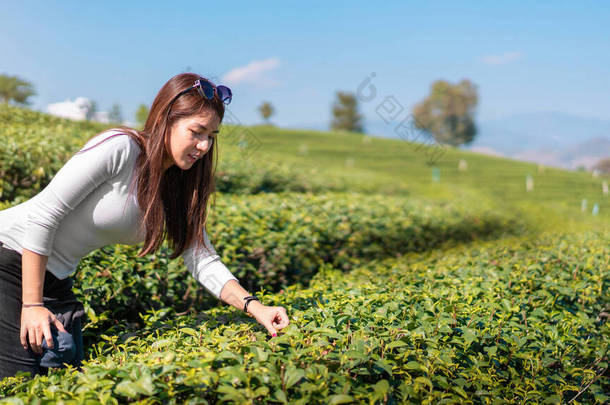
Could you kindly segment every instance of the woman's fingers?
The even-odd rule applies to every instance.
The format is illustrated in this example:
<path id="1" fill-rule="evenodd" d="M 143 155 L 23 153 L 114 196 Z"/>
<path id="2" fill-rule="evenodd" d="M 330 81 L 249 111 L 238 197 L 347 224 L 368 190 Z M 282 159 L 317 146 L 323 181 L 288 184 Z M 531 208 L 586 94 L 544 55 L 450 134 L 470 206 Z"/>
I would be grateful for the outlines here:
<path id="1" fill-rule="evenodd" d="M 276 328 L 281 329 L 288 325 L 283 313 L 282 315 L 281 311 L 280 313 L 277 313 L 275 318 L 274 319 L 273 323 Z"/>
<path id="2" fill-rule="evenodd" d="M 30 348 L 35 352 L 36 352 L 35 348 L 36 346 L 36 342 L 35 331 L 33 327 L 31 328 L 29 328 L 27 333 L 28 335 L 28 340 Z"/>
<path id="3" fill-rule="evenodd" d="M 256 318 L 261 325 L 263 325 L 272 336 L 277 336 L 277 331 L 286 327 L 289 323 L 289 319 L 286 312 L 285 308 L 279 307 L 264 306 L 261 312 L 256 314 Z"/>
<path id="4" fill-rule="evenodd" d="M 50 327 L 50 325 L 48 322 L 43 325 L 43 332 L 44 338 L 46 341 L 47 345 L 51 350 L 54 347 L 53 340 Z"/>
<path id="5" fill-rule="evenodd" d="M 27 337 L 27 330 L 24 324 L 21 325 L 20 334 L 20 341 L 24 349 L 27 350 L 28 344 L 26 339 Z"/>
<path id="6" fill-rule="evenodd" d="M 28 338 L 31 349 L 36 353 L 38 353 L 38 351 L 36 343 L 36 331 L 34 327 L 28 329 Z"/>
<path id="7" fill-rule="evenodd" d="M 56 318 L 53 319 L 55 319 L 54 324 L 57 329 L 62 332 L 67 332 L 60 320 Z"/>
<path id="8" fill-rule="evenodd" d="M 281 307 L 278 307 L 278 312 L 276 316 L 276 322 L 278 326 L 277 327 L 278 329 L 282 329 L 289 325 L 289 319 L 286 312 L 285 308 Z"/>
<path id="9" fill-rule="evenodd" d="M 54 348 L 53 338 L 51 329 L 51 325 L 55 326 L 59 331 L 66 332 L 65 328 L 59 319 L 47 308 L 37 308 L 32 308 L 22 309 L 20 337 L 20 341 L 25 351 L 28 350 L 28 343 L 34 353 L 42 354 L 42 344 L 45 340 L 50 350 Z"/>
<path id="10" fill-rule="evenodd" d="M 42 325 L 41 325 L 36 328 L 36 344 L 37 352 L 38 354 L 42 354 L 42 344 L 44 336 L 43 328 Z"/>
<path id="11" fill-rule="evenodd" d="M 289 323 L 289 319 L 286 312 L 285 308 L 281 307 L 273 307 L 271 323 L 270 333 L 273 335 L 278 331 L 286 327 Z"/>

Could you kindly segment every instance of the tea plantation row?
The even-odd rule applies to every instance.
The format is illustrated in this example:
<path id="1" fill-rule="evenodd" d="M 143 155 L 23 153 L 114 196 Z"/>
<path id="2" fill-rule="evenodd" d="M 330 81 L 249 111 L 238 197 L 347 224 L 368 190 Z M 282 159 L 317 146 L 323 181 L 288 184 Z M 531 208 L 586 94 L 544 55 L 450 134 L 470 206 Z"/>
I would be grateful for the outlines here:
<path id="1" fill-rule="evenodd" d="M 212 240 L 223 261 L 248 291 L 257 291 L 260 287 L 274 292 L 294 283 L 307 284 L 322 265 L 328 264 L 346 271 L 370 260 L 431 249 L 447 243 L 466 242 L 477 239 L 496 238 L 504 234 L 523 232 L 523 221 L 513 216 L 495 213 L 492 206 L 475 205 L 472 201 L 445 203 L 433 203 L 396 197 L 366 196 L 353 193 L 339 193 L 319 195 L 306 195 L 285 193 L 250 196 L 223 195 L 219 198 L 209 226 Z M 99 332 L 116 325 L 140 321 L 139 314 L 151 309 L 172 307 L 179 313 L 193 307 L 201 309 L 217 305 L 218 301 L 204 290 L 186 269 L 181 258 L 171 262 L 168 257 L 170 252 L 166 244 L 159 253 L 140 258 L 135 257 L 140 246 L 113 245 L 93 252 L 81 261 L 75 275 L 75 292 L 86 307 L 89 318 L 86 335 L 90 339 L 99 340 Z"/>
<path id="2" fill-rule="evenodd" d="M 226 306 L 180 317 L 171 307 L 150 312 L 144 317 L 145 327 L 135 332 L 123 330 L 97 344 L 93 358 L 85 364 L 83 371 L 57 370 L 51 375 L 17 383 L 24 377 L 6 379 L 0 386 L 0 394 L 11 396 L 0 403 L 90 403 L 115 404 L 128 401 L 143 403 L 331 403 L 420 403 L 429 404 L 470 403 L 569 403 L 608 403 L 610 388 L 608 373 L 610 334 L 608 291 L 610 285 L 608 231 L 576 235 L 548 234 L 529 239 L 506 238 L 390 258 L 374 260 L 347 273 L 327 265 L 311 281 L 310 287 L 291 286 L 278 293 L 259 294 L 265 304 L 286 306 L 292 323 L 275 338 L 269 339 L 265 329 L 245 314 Z"/>

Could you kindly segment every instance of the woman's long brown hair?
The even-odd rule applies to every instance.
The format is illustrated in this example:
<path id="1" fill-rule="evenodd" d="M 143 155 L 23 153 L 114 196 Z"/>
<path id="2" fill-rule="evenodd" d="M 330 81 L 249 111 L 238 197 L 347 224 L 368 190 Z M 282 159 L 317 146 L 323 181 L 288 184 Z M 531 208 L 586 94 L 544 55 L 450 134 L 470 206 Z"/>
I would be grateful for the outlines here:
<path id="1" fill-rule="evenodd" d="M 206 248 L 204 236 L 209 198 L 215 191 L 214 175 L 217 163 L 216 141 L 212 143 L 207 153 L 187 170 L 183 170 L 174 165 L 163 172 L 163 162 L 166 140 L 169 136 L 172 125 L 179 119 L 211 111 L 217 113 L 221 123 L 224 116 L 224 104 L 216 97 L 209 99 L 203 97 L 194 89 L 182 95 L 176 99 L 168 112 L 170 102 L 179 92 L 192 86 L 199 75 L 191 73 L 184 73 L 172 77 L 159 91 L 153 102 L 142 132 L 122 125 L 115 128 L 125 132 L 137 142 L 142 152 L 137 159 L 132 182 L 129 189 L 130 195 L 137 186 L 137 201 L 143 213 L 142 225 L 145 230 L 145 242 L 138 255 L 140 257 L 158 250 L 166 236 L 173 251 L 169 258 L 174 259 L 193 243 Z"/>

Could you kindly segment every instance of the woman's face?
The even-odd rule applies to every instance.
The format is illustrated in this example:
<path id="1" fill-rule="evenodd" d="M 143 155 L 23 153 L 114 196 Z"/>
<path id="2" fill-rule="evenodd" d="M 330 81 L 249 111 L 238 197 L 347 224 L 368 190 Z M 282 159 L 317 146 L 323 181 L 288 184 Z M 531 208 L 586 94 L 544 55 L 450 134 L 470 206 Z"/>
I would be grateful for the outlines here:
<path id="1" fill-rule="evenodd" d="M 210 149 L 213 141 L 217 134 L 220 120 L 217 114 L 213 111 L 206 111 L 200 115 L 181 118 L 174 123 L 170 130 L 170 134 L 165 143 L 165 153 L 163 165 L 164 170 L 176 164 L 181 170 L 188 170 L 197 160 L 202 158 Z"/>

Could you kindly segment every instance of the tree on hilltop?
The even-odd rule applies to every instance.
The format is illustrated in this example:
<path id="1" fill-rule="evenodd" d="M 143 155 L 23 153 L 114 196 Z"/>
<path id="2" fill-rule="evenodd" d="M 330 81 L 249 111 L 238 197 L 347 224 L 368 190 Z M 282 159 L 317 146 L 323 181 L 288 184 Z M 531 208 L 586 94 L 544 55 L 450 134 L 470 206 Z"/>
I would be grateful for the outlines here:
<path id="1" fill-rule="evenodd" d="M 332 110 L 333 118 L 331 122 L 331 130 L 342 130 L 354 132 L 364 132 L 362 124 L 363 116 L 358 111 L 358 105 L 357 100 L 354 94 L 346 92 L 337 91 L 336 96 L 337 98 L 333 105 Z"/>
<path id="2" fill-rule="evenodd" d="M 266 124 L 270 124 L 269 119 L 274 113 L 275 112 L 273 106 L 268 102 L 264 102 L 259 106 L 258 110 L 266 123 Z"/>
<path id="3" fill-rule="evenodd" d="M 123 118 L 121 108 L 119 104 L 118 103 L 114 103 L 111 107 L 109 114 L 109 121 L 115 123 L 121 123 L 123 122 Z"/>
<path id="4" fill-rule="evenodd" d="M 477 130 L 474 120 L 475 108 L 478 102 L 476 86 L 468 80 L 464 79 L 455 85 L 443 80 L 436 80 L 431 87 L 430 95 L 414 107 L 413 116 L 416 127 L 431 134 L 438 143 L 447 144 L 454 146 L 471 143 L 475 138 Z"/>
<path id="5" fill-rule="evenodd" d="M 141 104 L 138 108 L 136 112 L 136 121 L 138 125 L 142 128 L 143 128 L 145 124 L 149 114 L 149 110 L 146 104 Z"/>
<path id="6" fill-rule="evenodd" d="M 85 116 L 86 120 L 91 121 L 94 119 L 96 114 L 98 110 L 97 104 L 96 102 L 92 100 L 87 108 Z"/>
<path id="7" fill-rule="evenodd" d="M 27 99 L 36 94 L 32 84 L 16 76 L 11 76 L 4 74 L 0 74 L 0 98 L 4 103 L 8 103 L 12 100 L 17 104 L 27 105 L 31 103 Z"/>

